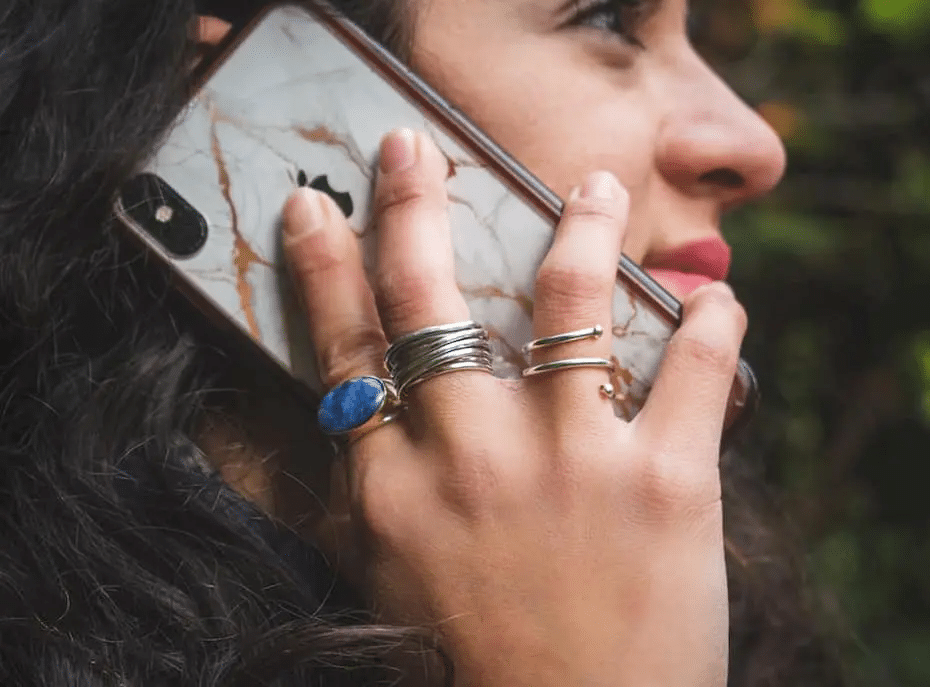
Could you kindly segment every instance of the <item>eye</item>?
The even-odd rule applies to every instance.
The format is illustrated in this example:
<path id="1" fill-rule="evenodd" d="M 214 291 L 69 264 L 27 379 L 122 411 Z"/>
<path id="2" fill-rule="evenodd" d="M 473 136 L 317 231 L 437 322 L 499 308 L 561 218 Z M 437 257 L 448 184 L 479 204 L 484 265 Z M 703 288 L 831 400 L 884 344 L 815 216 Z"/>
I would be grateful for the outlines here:
<path id="1" fill-rule="evenodd" d="M 616 36 L 625 42 L 640 48 L 645 47 L 636 35 L 647 12 L 648 6 L 653 3 L 649 0 L 603 0 L 599 2 L 594 2 L 583 0 L 576 0 L 573 4 L 575 8 L 575 13 L 565 25 L 570 27 L 589 28 Z"/>

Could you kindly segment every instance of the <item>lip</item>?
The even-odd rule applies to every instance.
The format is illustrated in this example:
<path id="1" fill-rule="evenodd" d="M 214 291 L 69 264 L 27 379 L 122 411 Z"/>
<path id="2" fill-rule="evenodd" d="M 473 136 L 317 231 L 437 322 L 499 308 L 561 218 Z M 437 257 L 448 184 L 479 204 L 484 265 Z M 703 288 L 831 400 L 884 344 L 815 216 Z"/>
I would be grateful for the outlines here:
<path id="1" fill-rule="evenodd" d="M 726 279 L 731 264 L 731 248 L 722 238 L 712 237 L 707 239 L 696 241 L 665 252 L 647 255 L 643 262 L 644 269 L 664 287 L 679 299 L 689 294 L 701 285 L 714 281 Z"/>
<path id="2" fill-rule="evenodd" d="M 702 275 L 712 280 L 721 280 L 726 279 L 731 264 L 731 248 L 724 240 L 718 237 L 712 237 L 707 239 L 696 241 L 665 252 L 648 255 L 644 260 L 643 265 L 650 269 L 675 271 Z"/>

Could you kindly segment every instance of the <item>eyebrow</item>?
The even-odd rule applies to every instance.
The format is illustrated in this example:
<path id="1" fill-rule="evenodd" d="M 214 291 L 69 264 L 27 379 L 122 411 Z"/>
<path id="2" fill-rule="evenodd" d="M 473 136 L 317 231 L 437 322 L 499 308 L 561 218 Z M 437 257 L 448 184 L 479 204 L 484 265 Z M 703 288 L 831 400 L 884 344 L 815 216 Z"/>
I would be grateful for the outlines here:
<path id="1" fill-rule="evenodd" d="M 665 0 L 610 0 L 597 2 L 593 1 L 589 2 L 585 0 L 568 0 L 560 5 L 556 11 L 560 16 L 574 10 L 587 6 L 593 6 L 597 4 L 608 4 L 611 2 L 618 5 L 627 5 L 632 10 L 636 11 L 638 20 L 643 22 L 649 19 L 658 11 Z"/>

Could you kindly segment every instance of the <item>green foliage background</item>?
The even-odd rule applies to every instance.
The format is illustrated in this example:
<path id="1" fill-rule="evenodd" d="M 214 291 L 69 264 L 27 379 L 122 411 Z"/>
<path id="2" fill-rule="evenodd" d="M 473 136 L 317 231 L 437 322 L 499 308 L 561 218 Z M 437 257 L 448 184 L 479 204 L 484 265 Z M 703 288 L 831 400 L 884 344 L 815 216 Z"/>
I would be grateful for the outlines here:
<path id="1" fill-rule="evenodd" d="M 759 374 L 764 399 L 753 437 L 763 452 L 769 476 L 785 490 L 786 508 L 807 542 L 809 574 L 823 600 L 827 618 L 840 632 L 853 677 L 862 685 L 930 685 L 930 305 L 930 4 L 930 0 L 703 0 L 691 6 L 695 38 L 707 58 L 784 135 L 790 158 L 788 177 L 770 198 L 727 219 L 723 230 L 734 249 L 733 283 L 752 320 L 744 353 Z"/>

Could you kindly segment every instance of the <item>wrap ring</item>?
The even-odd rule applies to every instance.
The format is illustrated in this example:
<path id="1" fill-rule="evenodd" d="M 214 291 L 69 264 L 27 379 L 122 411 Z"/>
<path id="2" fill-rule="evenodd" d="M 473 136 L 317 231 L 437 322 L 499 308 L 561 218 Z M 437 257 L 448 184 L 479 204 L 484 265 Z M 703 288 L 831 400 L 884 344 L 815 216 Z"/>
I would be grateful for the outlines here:
<path id="1" fill-rule="evenodd" d="M 536 351 L 587 339 L 599 339 L 604 333 L 603 325 L 597 324 L 591 327 L 539 338 L 529 342 L 522 347 L 522 352 L 526 357 Z M 524 378 L 562 370 L 583 367 L 603 368 L 612 373 L 615 369 L 614 363 L 608 359 L 591 357 L 577 357 L 537 364 L 523 369 L 522 374 Z M 604 397 L 614 401 L 618 396 L 614 387 L 610 382 L 600 385 L 599 390 Z"/>
<path id="2" fill-rule="evenodd" d="M 612 372 L 616 369 L 613 362 L 605 358 L 587 357 L 565 359 L 542 363 L 528 367 L 521 371 L 524 378 L 567 369 L 582 368 L 602 368 Z M 612 400 L 617 397 L 616 391 L 612 383 L 600 384 L 599 391 L 604 397 Z"/>
<path id="3" fill-rule="evenodd" d="M 329 436 L 343 437 L 352 443 L 374 430 L 397 419 L 404 408 L 396 391 L 393 381 L 375 376 L 358 376 L 343 382 L 332 389 L 321 399 L 317 414 L 318 423 L 322 431 Z"/>
<path id="4" fill-rule="evenodd" d="M 522 347 L 522 351 L 524 355 L 528 355 L 537 350 L 548 348 L 560 345 L 591 338 L 596 339 L 600 338 L 604 332 L 603 327 L 599 324 L 587 328 L 537 339 L 529 342 Z"/>

